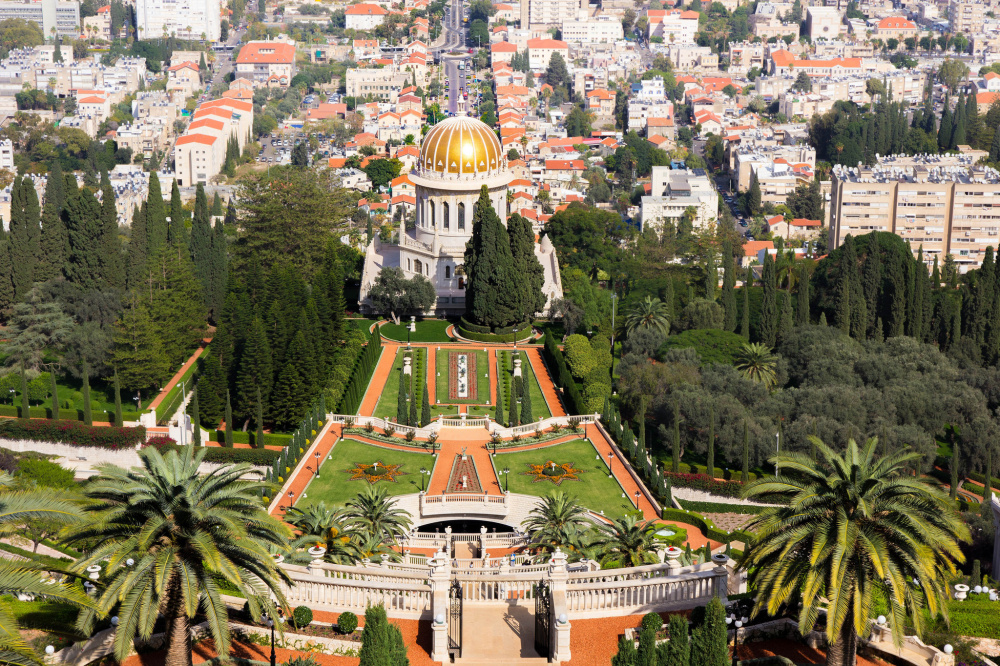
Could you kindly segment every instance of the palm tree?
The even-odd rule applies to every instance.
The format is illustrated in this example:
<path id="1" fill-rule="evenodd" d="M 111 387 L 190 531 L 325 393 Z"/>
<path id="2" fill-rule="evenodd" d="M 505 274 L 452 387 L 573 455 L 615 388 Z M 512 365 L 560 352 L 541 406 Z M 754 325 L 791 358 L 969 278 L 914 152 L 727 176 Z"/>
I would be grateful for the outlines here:
<path id="1" fill-rule="evenodd" d="M 657 562 L 658 558 L 655 551 L 655 523 L 651 521 L 641 521 L 630 515 L 616 520 L 611 524 L 602 526 L 601 531 L 594 544 L 605 561 L 613 560 L 618 562 L 623 566 L 637 566 Z"/>
<path id="2" fill-rule="evenodd" d="M 627 335 L 640 328 L 647 328 L 659 331 L 665 335 L 669 333 L 670 324 L 669 315 L 666 304 L 658 298 L 646 296 L 643 301 L 636 304 L 625 318 L 625 330 Z"/>
<path id="3" fill-rule="evenodd" d="M 885 598 L 893 627 L 901 628 L 910 621 L 920 634 L 925 612 L 931 617 L 946 613 L 947 579 L 964 559 L 959 543 L 969 539 L 969 532 L 946 493 L 907 472 L 922 456 L 906 449 L 876 458 L 877 438 L 871 438 L 861 449 L 852 438 L 843 454 L 837 454 L 814 435 L 809 439 L 820 456 L 817 462 L 804 453 L 781 454 L 771 460 L 781 468 L 781 478 L 762 478 L 746 486 L 743 496 L 781 505 L 765 509 L 749 527 L 758 534 L 740 562 L 758 591 L 755 613 L 765 610 L 775 614 L 781 604 L 800 605 L 799 626 L 805 632 L 814 627 L 821 605 L 827 609 L 826 632 L 830 647 L 827 653 L 827 665 L 842 666 L 855 663 L 858 634 L 867 634 L 873 600 L 877 595 Z M 892 631 L 899 646 L 904 632 Z"/>
<path id="4" fill-rule="evenodd" d="M 30 521 L 48 521 L 69 524 L 80 519 L 80 512 L 71 502 L 56 497 L 49 491 L 16 491 L 11 489 L 13 481 L 10 475 L 0 472 L 0 537 L 19 532 L 24 524 Z M 90 599 L 78 588 L 61 584 L 51 584 L 51 579 L 44 573 L 45 569 L 30 561 L 17 561 L 10 559 L 0 559 L 0 594 L 29 595 L 37 598 L 64 602 L 84 607 L 91 605 Z M 6 605 L 0 608 L 0 662 L 17 666 L 34 666 L 43 662 L 20 635 L 17 620 Z"/>
<path id="5" fill-rule="evenodd" d="M 69 531 L 66 539 L 68 544 L 93 544 L 73 567 L 82 573 L 90 565 L 107 562 L 103 588 L 96 601 L 96 614 L 107 616 L 115 607 L 120 620 L 114 641 L 114 653 L 120 663 L 129 655 L 136 635 L 148 639 L 161 612 L 166 619 L 167 666 L 191 666 L 190 619 L 203 612 L 220 655 L 228 653 L 230 637 L 225 603 L 221 598 L 220 581 L 234 587 L 247 598 L 252 616 L 257 619 L 272 606 L 271 596 L 284 603 L 278 580 L 286 579 L 268 549 L 286 550 L 292 533 L 287 525 L 267 514 L 260 501 L 265 483 L 241 478 L 253 471 L 248 463 L 225 465 L 202 477 L 198 469 L 206 450 L 190 447 L 182 456 L 173 451 L 164 456 L 151 447 L 141 451 L 142 467 L 126 470 L 113 465 L 98 465 L 99 474 L 86 487 L 90 520 Z M 78 628 L 89 631 L 95 619 L 95 612 L 84 611 L 78 619 Z"/>
<path id="6" fill-rule="evenodd" d="M 546 552 L 551 552 L 558 548 L 574 551 L 579 551 L 583 541 L 582 535 L 589 527 L 589 521 L 585 518 L 587 509 L 577 502 L 575 498 L 561 490 L 557 490 L 550 495 L 545 496 L 531 511 L 527 519 L 521 525 L 531 536 L 530 547 Z"/>
<path id="7" fill-rule="evenodd" d="M 301 535 L 292 545 L 293 549 L 318 545 L 325 547 L 326 551 L 325 557 L 328 561 L 338 564 L 351 565 L 362 559 L 363 555 L 358 546 L 356 535 L 347 523 L 343 509 L 329 509 L 323 501 L 303 509 L 294 506 L 285 513 L 285 520 L 301 531 Z"/>
<path id="8" fill-rule="evenodd" d="M 746 343 L 737 355 L 735 362 L 735 368 L 746 378 L 763 385 L 769 390 L 776 384 L 776 375 L 775 370 L 776 360 L 768 346 L 761 343 Z"/>
<path id="9" fill-rule="evenodd" d="M 403 538 L 412 524 L 408 512 L 396 508 L 396 500 L 389 498 L 388 491 L 384 486 L 374 486 L 370 485 L 347 504 L 344 516 L 352 527 L 359 529 L 367 537 L 373 537 L 381 544 L 389 544 Z"/>

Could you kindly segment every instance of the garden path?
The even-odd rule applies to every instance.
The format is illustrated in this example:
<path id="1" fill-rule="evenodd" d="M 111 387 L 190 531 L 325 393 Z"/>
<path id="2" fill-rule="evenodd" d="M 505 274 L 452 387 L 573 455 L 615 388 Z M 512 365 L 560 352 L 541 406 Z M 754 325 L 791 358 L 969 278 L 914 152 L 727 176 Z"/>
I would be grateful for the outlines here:
<path id="1" fill-rule="evenodd" d="M 159 395 L 150 403 L 149 409 L 156 409 L 162 401 L 168 394 L 181 380 L 184 375 L 203 353 L 212 338 L 204 338 L 200 346 L 175 374 L 161 391 Z"/>
<path id="2" fill-rule="evenodd" d="M 332 424 L 326 434 L 307 451 L 305 456 L 309 462 L 301 467 L 292 482 L 283 489 L 286 497 L 285 504 L 279 503 L 272 514 L 279 518 L 283 518 L 288 504 L 287 497 L 289 492 L 294 493 L 294 498 L 300 498 L 315 474 L 314 465 L 315 453 L 319 453 L 319 460 L 325 460 L 336 443 L 342 435 L 343 426 L 339 424 Z"/>
<path id="3" fill-rule="evenodd" d="M 374 371 L 358 413 L 363 416 L 373 416 L 386 383 L 390 376 L 399 345 L 384 342 L 380 358 Z"/>
<path id="4" fill-rule="evenodd" d="M 552 416 L 566 416 L 567 414 L 561 402 L 559 394 L 549 373 L 542 359 L 541 349 L 537 347 L 524 347 L 523 349 L 526 353 L 545 400 L 548 406 Z"/>

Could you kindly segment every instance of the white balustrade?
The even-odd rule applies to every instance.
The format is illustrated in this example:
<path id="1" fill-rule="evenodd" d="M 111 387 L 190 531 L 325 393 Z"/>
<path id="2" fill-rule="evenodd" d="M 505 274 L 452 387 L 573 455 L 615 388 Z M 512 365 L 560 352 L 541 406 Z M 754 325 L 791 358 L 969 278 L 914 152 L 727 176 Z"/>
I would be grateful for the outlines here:
<path id="1" fill-rule="evenodd" d="M 507 515 L 509 508 L 506 496 L 501 496 L 453 493 L 434 496 L 420 495 L 420 508 L 421 516 L 435 516 L 474 511 L 478 514 L 502 517 Z M 479 535 L 475 535 L 477 541 Z"/>

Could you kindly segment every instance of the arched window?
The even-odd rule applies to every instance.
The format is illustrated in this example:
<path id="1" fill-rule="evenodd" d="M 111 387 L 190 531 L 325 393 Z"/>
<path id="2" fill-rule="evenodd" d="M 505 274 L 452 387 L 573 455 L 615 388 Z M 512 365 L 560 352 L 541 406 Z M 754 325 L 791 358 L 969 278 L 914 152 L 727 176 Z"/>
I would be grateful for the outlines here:
<path id="1" fill-rule="evenodd" d="M 408 258 L 407 261 L 407 270 L 412 272 L 412 263 L 411 259 Z"/>
<path id="2" fill-rule="evenodd" d="M 465 203 L 458 203 L 458 230 L 463 231 L 465 230 Z"/>
<path id="3" fill-rule="evenodd" d="M 418 259 L 419 260 L 414 260 L 415 272 L 419 274 L 423 274 L 423 267 L 422 262 Z"/>
<path id="4" fill-rule="evenodd" d="M 450 230 L 450 206 L 448 202 L 442 202 L 443 226 L 443 230 Z"/>
<path id="5" fill-rule="evenodd" d="M 451 276 L 451 267 L 446 265 L 445 270 L 445 278 L 450 280 Z"/>
<path id="6" fill-rule="evenodd" d="M 430 227 L 435 229 L 436 225 L 436 219 L 435 202 L 432 200 L 429 201 L 430 211 Z"/>

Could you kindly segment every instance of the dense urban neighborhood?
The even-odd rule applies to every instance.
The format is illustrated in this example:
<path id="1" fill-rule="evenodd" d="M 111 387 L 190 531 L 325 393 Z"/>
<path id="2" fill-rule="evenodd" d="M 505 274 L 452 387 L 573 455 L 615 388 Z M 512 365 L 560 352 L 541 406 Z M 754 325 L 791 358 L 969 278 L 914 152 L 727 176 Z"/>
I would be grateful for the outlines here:
<path id="1" fill-rule="evenodd" d="M 0 0 L 0 663 L 9 666 L 481 666 L 559 664 L 566 666 L 995 666 L 1000 659 L 1000 437 L 1000 3 L 989 0 L 360 0 Z"/>

